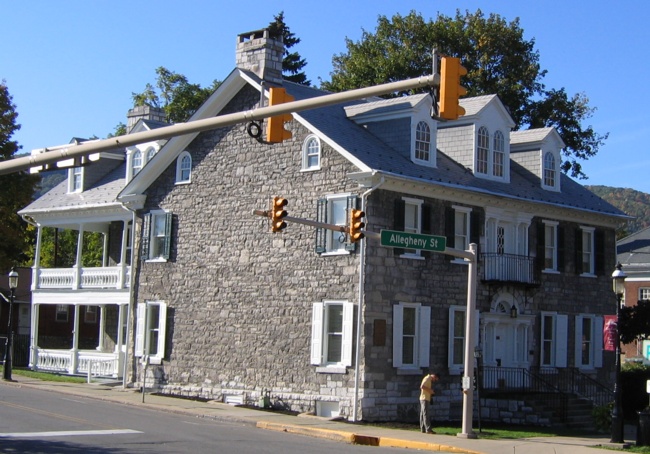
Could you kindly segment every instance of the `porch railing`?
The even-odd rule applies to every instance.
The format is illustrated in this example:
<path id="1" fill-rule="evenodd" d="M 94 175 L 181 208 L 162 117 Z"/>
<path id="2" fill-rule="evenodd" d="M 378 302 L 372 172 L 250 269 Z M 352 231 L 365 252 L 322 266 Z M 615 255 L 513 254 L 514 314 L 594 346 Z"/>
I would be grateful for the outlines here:
<path id="1" fill-rule="evenodd" d="M 34 285 L 35 289 L 95 289 L 108 288 L 113 289 L 128 288 L 130 285 L 130 266 L 125 267 L 118 266 L 114 267 L 84 267 L 79 269 L 75 268 L 39 268 L 35 274 Z"/>
<path id="2" fill-rule="evenodd" d="M 533 285 L 539 285 L 539 278 L 535 263 L 535 259 L 531 257 L 513 254 L 483 253 L 481 256 L 483 264 L 483 281 L 494 281 L 516 283 L 521 283 Z"/>
<path id="3" fill-rule="evenodd" d="M 72 351 L 45 349 L 35 348 L 33 362 L 32 366 L 34 370 L 39 370 L 69 374 L 74 375 L 89 374 L 107 377 L 119 377 L 119 354 L 115 353 L 106 353 L 87 351 Z"/>

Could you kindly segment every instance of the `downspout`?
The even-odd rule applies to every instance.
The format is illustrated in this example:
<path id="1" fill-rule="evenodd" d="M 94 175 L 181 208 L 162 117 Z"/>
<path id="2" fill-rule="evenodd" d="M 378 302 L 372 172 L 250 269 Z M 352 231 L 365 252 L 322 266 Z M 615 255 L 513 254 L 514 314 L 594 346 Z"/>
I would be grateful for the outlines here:
<path id="1" fill-rule="evenodd" d="M 360 368 L 360 349 L 362 321 L 362 309 L 365 298 L 365 266 L 366 244 L 367 238 L 360 242 L 360 251 L 358 298 L 356 345 L 355 377 L 354 382 L 353 414 L 352 418 L 354 423 L 358 421 L 359 378 Z M 385 182 L 383 175 L 379 182 L 361 195 L 361 210 L 365 212 L 366 208 L 366 203 L 367 197 Z"/>
<path id="2" fill-rule="evenodd" d="M 131 270 L 130 274 L 129 291 L 129 299 L 127 313 L 127 324 L 125 344 L 124 347 L 125 351 L 122 374 L 123 376 L 122 385 L 123 389 L 127 387 L 127 369 L 129 361 L 130 342 L 131 336 L 132 324 L 131 322 L 135 289 L 135 260 L 135 248 L 136 212 L 128 207 L 125 203 L 122 203 L 122 207 L 126 210 L 131 212 L 132 217 L 131 236 L 131 249 L 130 266 Z M 122 329 L 120 325 L 119 329 Z"/>

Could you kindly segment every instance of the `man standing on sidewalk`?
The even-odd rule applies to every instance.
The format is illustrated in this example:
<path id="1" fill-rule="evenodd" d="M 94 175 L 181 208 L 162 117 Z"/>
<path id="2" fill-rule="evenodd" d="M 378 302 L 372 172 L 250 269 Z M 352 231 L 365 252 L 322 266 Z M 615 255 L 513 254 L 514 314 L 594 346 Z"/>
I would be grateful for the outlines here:
<path id="1" fill-rule="evenodd" d="M 431 418 L 430 411 L 431 401 L 435 393 L 433 389 L 433 384 L 439 380 L 439 376 L 434 373 L 429 373 L 422 380 L 420 388 L 421 391 L 419 401 L 420 399 L 420 424 L 421 432 L 426 433 L 435 433 L 431 428 Z"/>

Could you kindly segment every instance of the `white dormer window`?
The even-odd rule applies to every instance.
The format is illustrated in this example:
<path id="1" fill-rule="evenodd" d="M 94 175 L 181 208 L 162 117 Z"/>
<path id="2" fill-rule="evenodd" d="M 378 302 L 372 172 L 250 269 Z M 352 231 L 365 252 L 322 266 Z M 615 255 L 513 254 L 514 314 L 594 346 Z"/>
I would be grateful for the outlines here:
<path id="1" fill-rule="evenodd" d="M 192 160 L 191 156 L 188 151 L 183 151 L 177 159 L 176 168 L 176 184 L 191 183 L 191 178 Z"/>
<path id="2" fill-rule="evenodd" d="M 68 192 L 81 192 L 83 187 L 83 167 L 75 167 L 68 170 Z"/>
<path id="3" fill-rule="evenodd" d="M 153 147 L 149 147 L 146 151 L 146 162 L 148 162 L 153 158 L 156 153 L 156 149 Z"/>
<path id="4" fill-rule="evenodd" d="M 505 142 L 503 133 L 500 131 L 496 131 L 494 137 L 493 146 L 493 165 L 492 172 L 493 176 L 500 178 L 504 177 L 505 148 Z"/>
<path id="5" fill-rule="evenodd" d="M 489 133 L 486 127 L 480 127 L 478 133 L 477 149 L 476 160 L 476 173 L 481 174 L 487 175 L 488 171 L 489 142 Z"/>
<path id="6" fill-rule="evenodd" d="M 553 153 L 549 152 L 545 152 L 543 160 L 543 187 L 550 189 L 557 189 L 557 162 Z"/>
<path id="7" fill-rule="evenodd" d="M 321 153 L 321 148 L 319 139 L 315 135 L 311 135 L 306 138 L 303 144 L 302 155 L 302 170 L 304 171 L 319 170 L 321 167 L 320 161 Z"/>
<path id="8" fill-rule="evenodd" d="M 133 178 L 142 168 L 143 166 L 143 158 L 141 150 L 137 150 L 133 153 L 132 158 L 132 174 Z"/>
<path id="9" fill-rule="evenodd" d="M 429 125 L 425 121 L 420 121 L 417 126 L 416 130 L 415 149 L 415 156 L 416 160 L 424 161 L 429 162 L 430 160 L 431 134 Z"/>

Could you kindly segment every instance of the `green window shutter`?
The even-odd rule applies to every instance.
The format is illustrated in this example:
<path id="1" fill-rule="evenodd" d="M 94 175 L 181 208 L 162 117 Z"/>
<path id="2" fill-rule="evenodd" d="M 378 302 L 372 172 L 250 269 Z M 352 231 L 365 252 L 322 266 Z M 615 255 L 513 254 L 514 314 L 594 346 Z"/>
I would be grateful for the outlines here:
<path id="1" fill-rule="evenodd" d="M 402 340 L 403 332 L 403 306 L 400 304 L 394 304 L 393 309 L 393 367 L 397 368 L 402 367 L 402 350 L 403 338 Z"/>
<path id="2" fill-rule="evenodd" d="M 356 196 L 348 196 L 347 199 L 347 209 L 346 214 L 347 215 L 349 220 L 349 215 L 352 209 L 356 209 L 358 204 L 358 197 Z M 357 243 L 347 242 L 345 245 L 345 250 L 348 251 L 355 251 L 357 246 Z"/>
<path id="3" fill-rule="evenodd" d="M 557 263 L 558 271 L 563 272 L 565 271 L 565 255 L 566 251 L 565 244 L 565 228 L 559 225 L 558 224 L 557 231 Z"/>
<path id="4" fill-rule="evenodd" d="M 141 260 L 149 260 L 150 239 L 151 221 L 152 215 L 149 213 L 144 215 L 143 220 L 142 232 L 141 253 Z"/>
<path id="5" fill-rule="evenodd" d="M 169 260 L 170 256 L 171 245 L 172 223 L 172 213 L 168 212 L 165 216 L 165 234 L 163 250 L 162 256 L 165 260 Z"/>
<path id="6" fill-rule="evenodd" d="M 455 248 L 455 210 L 449 206 L 445 208 L 444 216 L 445 214 L 445 234 L 447 243 L 447 247 Z"/>
<path id="7" fill-rule="evenodd" d="M 536 264 L 539 271 L 545 269 L 545 236 L 546 224 L 540 220 L 537 224 L 536 253 Z"/>
<path id="8" fill-rule="evenodd" d="M 603 231 L 597 228 L 594 233 L 594 268 L 595 274 L 601 276 L 605 274 L 605 236 Z"/>
<path id="9" fill-rule="evenodd" d="M 326 252 L 327 235 L 327 229 L 317 227 L 315 230 L 316 237 L 315 240 L 315 253 L 320 254 Z M 327 213 L 328 203 L 327 199 L 324 198 L 317 201 L 317 210 L 316 217 L 318 222 L 327 223 Z"/>
<path id="10" fill-rule="evenodd" d="M 478 247 L 480 243 L 481 225 L 481 219 L 479 211 L 475 209 L 469 214 L 470 230 L 470 236 L 469 243 L 473 243 L 477 245 L 477 250 L 478 252 Z"/>
<path id="11" fill-rule="evenodd" d="M 575 270 L 576 274 L 583 274 L 582 259 L 582 253 L 583 249 L 582 238 L 582 230 L 579 228 L 575 230 Z"/>

